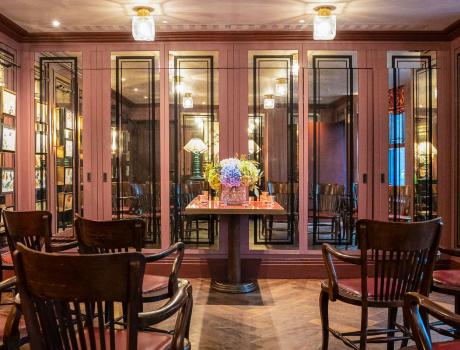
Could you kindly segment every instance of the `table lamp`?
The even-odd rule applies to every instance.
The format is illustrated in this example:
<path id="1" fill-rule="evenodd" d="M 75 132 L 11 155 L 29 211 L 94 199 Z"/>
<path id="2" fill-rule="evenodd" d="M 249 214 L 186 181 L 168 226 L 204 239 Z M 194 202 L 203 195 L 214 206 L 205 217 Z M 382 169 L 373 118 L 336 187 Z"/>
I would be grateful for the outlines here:
<path id="1" fill-rule="evenodd" d="M 192 174 L 190 178 L 192 180 L 202 180 L 204 179 L 201 172 L 201 154 L 207 151 L 208 147 L 200 138 L 191 138 L 183 148 L 186 151 L 192 153 Z"/>

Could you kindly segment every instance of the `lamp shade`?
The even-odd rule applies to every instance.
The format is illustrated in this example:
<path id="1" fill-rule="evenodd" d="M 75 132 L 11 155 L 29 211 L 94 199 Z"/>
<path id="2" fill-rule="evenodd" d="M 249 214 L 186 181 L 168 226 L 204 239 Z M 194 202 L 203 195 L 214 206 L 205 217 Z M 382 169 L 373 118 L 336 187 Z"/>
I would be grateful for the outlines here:
<path id="1" fill-rule="evenodd" d="M 287 86 L 288 80 L 285 78 L 277 78 L 275 88 L 276 96 L 286 96 L 287 94 Z"/>
<path id="2" fill-rule="evenodd" d="M 437 154 L 437 150 L 435 146 L 432 143 L 425 141 L 418 143 L 417 147 L 417 151 L 418 155 L 423 156 L 428 156 L 430 153 L 432 156 L 436 156 Z"/>
<path id="3" fill-rule="evenodd" d="M 151 14 L 152 8 L 146 7 L 137 7 L 133 9 L 137 12 L 132 18 L 132 32 L 133 38 L 137 41 L 155 41 L 155 25 L 153 16 Z"/>
<path id="4" fill-rule="evenodd" d="M 193 108 L 194 104 L 192 94 L 190 93 L 185 93 L 183 99 L 182 104 L 184 109 L 189 109 Z"/>
<path id="5" fill-rule="evenodd" d="M 199 138 L 191 138 L 183 148 L 185 151 L 193 153 L 204 153 L 208 148 L 206 144 Z"/>
<path id="6" fill-rule="evenodd" d="M 271 94 L 269 94 L 264 96 L 264 102 L 263 100 L 264 109 L 274 109 L 275 105 L 275 100 L 273 95 Z"/>
<path id="7" fill-rule="evenodd" d="M 314 31 L 313 36 L 314 40 L 333 40 L 336 35 L 336 16 L 330 12 L 335 8 L 326 6 L 324 7 L 320 7 L 316 8 L 317 14 L 314 18 Z"/>

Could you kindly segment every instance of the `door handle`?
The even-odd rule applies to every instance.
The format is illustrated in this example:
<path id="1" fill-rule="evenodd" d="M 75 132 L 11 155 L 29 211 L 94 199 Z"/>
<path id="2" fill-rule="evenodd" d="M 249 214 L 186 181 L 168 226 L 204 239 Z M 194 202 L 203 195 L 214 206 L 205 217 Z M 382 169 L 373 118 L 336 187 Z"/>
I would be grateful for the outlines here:
<path id="1" fill-rule="evenodd" d="M 383 184 L 386 182 L 385 178 L 385 174 L 383 173 L 381 173 L 380 177 L 382 185 Z"/>

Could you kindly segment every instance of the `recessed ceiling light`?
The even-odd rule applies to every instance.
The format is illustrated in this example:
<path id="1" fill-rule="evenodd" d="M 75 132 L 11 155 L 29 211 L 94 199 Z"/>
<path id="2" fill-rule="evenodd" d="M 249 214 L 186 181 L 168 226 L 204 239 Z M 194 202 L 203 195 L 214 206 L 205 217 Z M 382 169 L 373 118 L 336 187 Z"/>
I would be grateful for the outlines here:
<path id="1" fill-rule="evenodd" d="M 124 82 L 126 81 L 126 78 L 122 78 L 121 81 Z"/>
<path id="2" fill-rule="evenodd" d="M 163 20 L 162 22 L 163 24 L 167 24 L 169 22 L 167 20 Z"/>
<path id="3" fill-rule="evenodd" d="M 148 96 L 145 96 L 142 98 L 147 99 L 148 99 Z"/>
<path id="4" fill-rule="evenodd" d="M 138 92 L 138 88 L 134 88 L 133 90 L 134 92 Z"/>
<path id="5" fill-rule="evenodd" d="M 57 27 L 59 27 L 61 23 L 57 20 L 53 20 L 52 22 L 52 26 L 56 28 Z"/>
<path id="6" fill-rule="evenodd" d="M 303 19 L 299 20 L 299 23 L 305 23 L 305 21 L 306 20 Z"/>

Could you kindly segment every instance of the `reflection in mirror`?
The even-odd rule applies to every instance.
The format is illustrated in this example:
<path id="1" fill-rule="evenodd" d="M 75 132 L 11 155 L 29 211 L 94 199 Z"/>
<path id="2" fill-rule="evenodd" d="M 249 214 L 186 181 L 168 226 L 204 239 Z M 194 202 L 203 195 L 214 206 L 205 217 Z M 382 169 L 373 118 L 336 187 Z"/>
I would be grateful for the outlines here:
<path id="1" fill-rule="evenodd" d="M 112 71 L 111 86 L 112 115 L 111 134 L 112 168 L 112 213 L 114 219 L 127 218 L 143 218 L 146 222 L 147 230 L 144 243 L 149 247 L 160 247 L 161 216 L 160 195 L 160 119 L 159 84 L 159 52 L 113 52 L 111 58 Z"/>
<path id="2" fill-rule="evenodd" d="M 82 202 L 82 186 L 80 173 L 82 164 L 81 143 L 81 123 L 82 95 L 81 91 L 82 81 L 82 74 L 79 70 L 81 59 L 81 53 L 59 52 L 42 52 L 36 54 L 35 87 L 35 172 L 36 204 L 36 209 L 47 209 L 52 211 L 57 231 L 66 231 L 72 228 L 74 213 L 83 213 Z"/>
<path id="3" fill-rule="evenodd" d="M 170 53 L 169 61 L 170 81 L 170 103 L 169 107 L 170 123 L 170 182 L 171 204 L 172 242 L 182 241 L 189 247 L 218 249 L 218 234 L 219 228 L 217 215 L 189 216 L 184 214 L 185 207 L 196 197 L 208 190 L 208 199 L 216 195 L 209 188 L 203 176 L 204 166 L 219 159 L 219 118 L 218 87 L 218 53 L 213 51 L 182 51 Z"/>
<path id="4" fill-rule="evenodd" d="M 309 74 L 308 158 L 308 187 L 309 191 L 308 206 L 308 232 L 310 249 L 320 249 L 323 242 L 327 242 L 345 249 L 356 246 L 356 235 L 355 224 L 358 212 L 358 175 L 357 148 L 358 144 L 357 101 L 358 96 L 357 73 L 355 69 L 357 56 L 355 52 L 345 52 L 309 51 Z"/>
<path id="5" fill-rule="evenodd" d="M 388 59 L 389 70 L 388 75 L 389 88 L 388 93 L 388 118 L 389 132 L 388 165 L 388 186 L 389 220 L 403 222 L 428 220 L 437 216 L 437 124 L 436 56 L 433 52 L 388 52 Z"/>
<path id="6" fill-rule="evenodd" d="M 284 207 L 288 214 L 277 216 L 250 216 L 250 249 L 290 249 L 298 246 L 298 216 L 299 212 L 298 157 L 298 51 L 257 50 L 249 52 L 248 59 L 248 92 L 248 158 L 255 160 L 263 171 L 259 186 L 260 190 L 274 196 L 276 201 Z M 249 195 L 255 196 L 256 192 Z"/>

